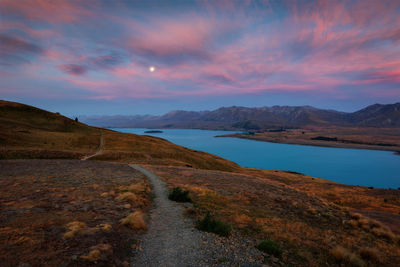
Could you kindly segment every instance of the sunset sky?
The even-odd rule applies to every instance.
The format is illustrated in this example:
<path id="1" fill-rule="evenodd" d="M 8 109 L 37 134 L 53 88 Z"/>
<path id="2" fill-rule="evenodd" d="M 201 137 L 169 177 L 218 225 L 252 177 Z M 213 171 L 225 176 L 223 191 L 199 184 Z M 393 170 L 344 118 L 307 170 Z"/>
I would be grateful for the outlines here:
<path id="1" fill-rule="evenodd" d="M 224 106 L 312 105 L 317 107 L 353 111 L 373 103 L 392 103 L 400 101 L 400 0 L 302 1 L 88 1 L 0 0 L 0 98 L 29 104 L 68 115 L 137 114 L 161 114 L 175 109 L 194 110 L 209 110 Z"/>

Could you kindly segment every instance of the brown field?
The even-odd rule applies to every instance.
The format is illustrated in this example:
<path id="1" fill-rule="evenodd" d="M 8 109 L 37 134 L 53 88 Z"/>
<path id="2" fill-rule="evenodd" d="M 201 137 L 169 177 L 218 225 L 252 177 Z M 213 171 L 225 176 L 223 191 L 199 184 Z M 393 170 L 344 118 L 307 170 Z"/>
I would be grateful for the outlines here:
<path id="1" fill-rule="evenodd" d="M 278 132 L 257 132 L 253 135 L 243 134 L 237 134 L 225 135 L 229 137 L 235 137 L 269 142 L 293 144 L 333 147 L 351 148 L 385 150 L 400 152 L 400 128 L 379 128 L 367 127 L 363 128 L 341 127 L 317 127 L 313 126 L 305 129 L 287 129 L 286 131 Z M 339 141 L 334 141 L 312 140 L 311 138 L 321 137 L 335 138 Z"/>
<path id="2" fill-rule="evenodd" d="M 146 227 L 143 220 L 142 212 L 146 212 L 150 201 L 150 189 L 143 175 L 126 165 L 121 164 L 90 161 L 62 160 L 9 160 L 0 162 L 0 266 L 18 266 L 25 263 L 31 266 L 86 266 L 90 265 L 103 266 L 129 266 L 130 259 L 137 237 Z M 134 219 L 142 223 L 133 225 L 124 223 L 124 218 L 128 217 L 131 213 L 135 214 Z"/>
<path id="3" fill-rule="evenodd" d="M 207 210 L 212 212 L 222 221 L 232 224 L 235 229 L 244 235 L 248 235 L 258 240 L 271 239 L 279 243 L 284 249 L 282 260 L 284 264 L 300 266 L 321 266 L 340 264 L 361 266 L 366 265 L 395 266 L 400 260 L 399 232 L 400 190 L 382 190 L 348 186 L 302 175 L 285 172 L 245 169 L 238 173 L 192 169 L 180 167 L 146 166 L 166 180 L 170 187 L 178 186 L 189 190 L 197 208 L 197 214 L 202 214 Z M 387 213 L 382 220 L 376 216 L 376 220 L 354 213 L 354 209 L 363 212 L 377 210 Z M 370 249 L 377 253 L 378 257 L 369 256 Z M 267 263 L 274 264 L 267 256 Z M 391 225 L 386 218 L 394 220 Z M 388 202 L 384 202 L 384 198 L 392 199 Z"/>

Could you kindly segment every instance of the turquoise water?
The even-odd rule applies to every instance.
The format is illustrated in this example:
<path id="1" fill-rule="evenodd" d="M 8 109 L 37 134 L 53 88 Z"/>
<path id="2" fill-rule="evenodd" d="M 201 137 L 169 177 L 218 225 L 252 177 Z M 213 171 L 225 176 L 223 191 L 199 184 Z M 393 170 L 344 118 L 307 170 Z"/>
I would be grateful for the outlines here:
<path id="1" fill-rule="evenodd" d="M 396 188 L 400 187 L 400 156 L 396 155 L 392 152 L 357 149 L 331 148 L 323 147 L 283 144 L 264 142 L 234 138 L 215 138 L 216 135 L 228 134 L 234 132 L 222 131 L 215 131 L 188 129 L 162 129 L 163 133 L 148 134 L 166 139 L 176 144 L 193 149 L 211 153 L 235 162 L 244 167 L 280 170 L 289 170 L 350 185 L 372 186 L 378 188 Z M 113 129 L 118 131 L 139 134 L 143 134 L 148 129 Z"/>

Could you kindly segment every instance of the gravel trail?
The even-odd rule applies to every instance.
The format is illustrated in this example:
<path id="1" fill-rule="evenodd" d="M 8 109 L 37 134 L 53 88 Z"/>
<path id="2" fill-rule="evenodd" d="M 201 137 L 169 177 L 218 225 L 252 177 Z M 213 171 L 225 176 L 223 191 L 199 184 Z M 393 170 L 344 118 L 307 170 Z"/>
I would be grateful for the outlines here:
<path id="1" fill-rule="evenodd" d="M 151 212 L 149 227 L 147 233 L 143 235 L 139 250 L 132 263 L 131 266 L 261 266 L 263 254 L 254 248 L 254 241 L 245 240 L 234 235 L 229 238 L 224 238 L 208 233 L 198 231 L 194 226 L 192 220 L 184 215 L 184 205 L 168 200 L 166 185 L 157 175 L 138 165 L 129 165 L 133 168 L 141 172 L 148 177 L 153 187 L 153 191 L 155 195 L 154 206 Z"/>

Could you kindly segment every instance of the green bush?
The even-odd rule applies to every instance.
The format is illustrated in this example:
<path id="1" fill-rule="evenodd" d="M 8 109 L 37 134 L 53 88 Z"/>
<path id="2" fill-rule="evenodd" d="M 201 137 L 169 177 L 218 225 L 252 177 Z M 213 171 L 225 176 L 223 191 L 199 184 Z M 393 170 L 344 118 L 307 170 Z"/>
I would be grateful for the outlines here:
<path id="1" fill-rule="evenodd" d="M 180 202 L 192 202 L 192 200 L 189 195 L 189 191 L 185 190 L 183 190 L 179 187 L 174 187 L 169 194 L 168 198 L 173 201 Z"/>
<path id="2" fill-rule="evenodd" d="M 198 221 L 197 224 L 197 229 L 204 231 L 213 233 L 217 234 L 221 236 L 229 236 L 231 232 L 231 226 L 220 221 L 212 217 L 208 211 L 204 218 Z"/>
<path id="3" fill-rule="evenodd" d="M 271 254 L 277 257 L 280 257 L 282 254 L 282 250 L 280 246 L 275 242 L 271 240 L 263 240 L 257 247 L 258 249 L 266 253 Z"/>

